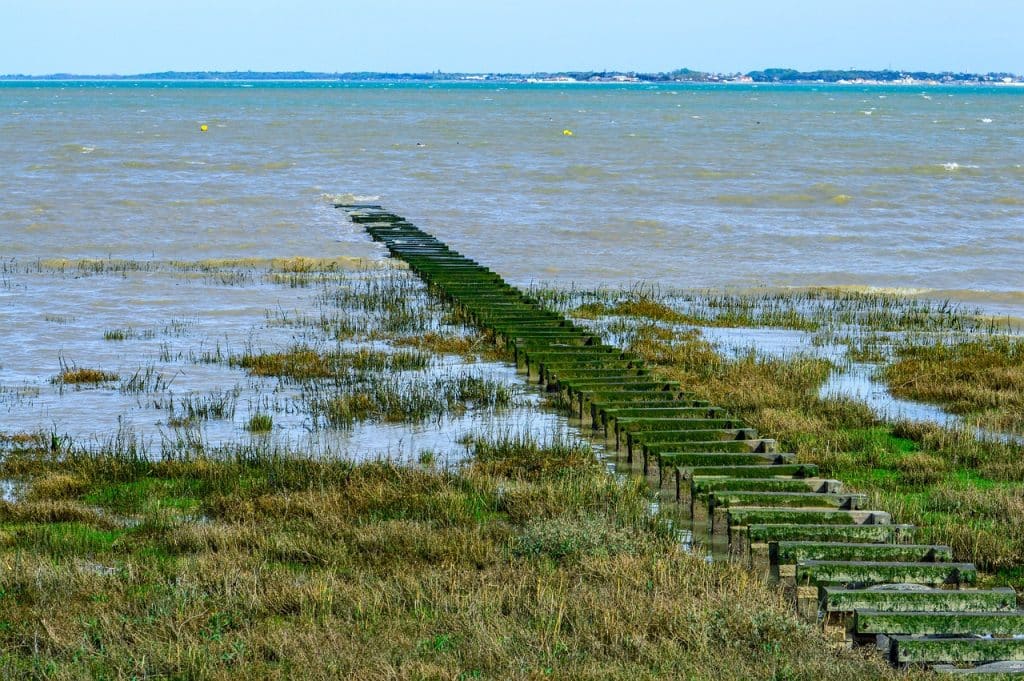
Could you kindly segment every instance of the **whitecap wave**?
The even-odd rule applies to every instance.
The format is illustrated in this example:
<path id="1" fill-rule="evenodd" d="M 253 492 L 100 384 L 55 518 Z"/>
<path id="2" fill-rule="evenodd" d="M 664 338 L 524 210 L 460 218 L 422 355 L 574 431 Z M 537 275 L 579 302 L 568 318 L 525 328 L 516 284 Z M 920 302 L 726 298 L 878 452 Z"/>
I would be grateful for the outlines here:
<path id="1" fill-rule="evenodd" d="M 941 167 L 947 171 L 951 172 L 955 172 L 966 169 L 977 169 L 981 166 L 970 164 L 960 164 L 956 162 L 948 162 L 941 164 Z"/>
<path id="2" fill-rule="evenodd" d="M 337 194 L 327 193 L 322 193 L 321 199 L 329 203 L 353 204 L 356 203 L 370 203 L 379 201 L 381 197 L 378 195 L 360 195 L 352 193 L 341 193 Z"/>

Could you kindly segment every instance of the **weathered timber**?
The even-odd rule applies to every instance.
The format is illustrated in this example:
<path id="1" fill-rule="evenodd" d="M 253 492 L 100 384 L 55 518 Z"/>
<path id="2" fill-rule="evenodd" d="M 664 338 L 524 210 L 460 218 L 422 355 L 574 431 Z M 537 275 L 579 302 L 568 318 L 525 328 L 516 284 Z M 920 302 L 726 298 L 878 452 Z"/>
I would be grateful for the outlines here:
<path id="1" fill-rule="evenodd" d="M 908 636 L 893 636 L 891 640 L 890 654 L 893 662 L 900 665 L 940 662 L 958 663 L 975 662 L 989 662 L 1009 660 L 1024 661 L 1024 639 L 980 638 L 927 638 Z"/>
<path id="2" fill-rule="evenodd" d="M 858 635 L 891 634 L 922 635 L 998 635 L 1003 636 L 1024 635 L 1024 613 L 1015 610 L 982 612 L 964 612 L 904 611 L 898 612 L 857 609 L 855 629 Z"/>
<path id="3" fill-rule="evenodd" d="M 844 542 L 782 541 L 769 543 L 770 562 L 775 565 L 795 564 L 801 561 L 811 560 L 834 561 L 884 561 L 907 562 L 949 562 L 953 560 L 952 550 L 947 546 L 941 545 L 861 543 Z"/>
<path id="4" fill-rule="evenodd" d="M 818 479 L 816 466 L 795 463 L 791 454 L 778 453 L 776 443 L 671 381 L 660 381 L 641 358 L 603 343 L 599 334 L 547 308 L 536 298 L 506 283 L 501 276 L 375 203 L 338 203 L 368 234 L 425 281 L 429 293 L 451 304 L 456 320 L 477 326 L 500 347 L 511 348 L 517 367 L 552 391 L 560 391 L 566 404 L 607 436 L 614 434 L 617 448 L 624 438 L 631 461 L 636 447 L 642 450 L 645 474 L 655 462 L 660 478 L 667 471 L 674 473 L 677 499 L 687 494 L 695 510 L 705 505 L 712 511 L 712 532 L 728 531 L 731 552 L 774 566 L 779 576 L 795 575 L 798 611 L 814 614 L 820 606 L 826 630 L 845 642 L 876 637 L 887 644 L 896 664 L 1001 662 L 1003 666 L 953 670 L 949 673 L 978 675 L 1024 671 L 1024 644 L 1018 639 L 976 637 L 1022 634 L 1023 614 L 1016 612 L 1013 591 L 936 588 L 932 586 L 959 587 L 976 581 L 974 565 L 954 562 L 948 546 L 912 544 L 913 527 L 890 524 L 888 513 L 859 509 L 866 503 L 863 495 L 844 493 L 839 481 Z"/>
<path id="5" fill-rule="evenodd" d="M 902 583 L 906 584 L 947 585 L 973 584 L 977 578 L 977 570 L 972 563 L 936 562 L 887 562 L 865 561 L 819 561 L 811 560 L 798 562 L 796 568 L 796 580 L 798 584 L 821 586 L 841 583 L 866 586 L 876 584 Z"/>
<path id="6" fill-rule="evenodd" d="M 827 586 L 820 589 L 821 610 L 825 612 L 838 612 L 851 613 L 857 610 L 879 610 L 891 612 L 912 611 L 931 612 L 1012 610 L 1018 607 L 1015 592 L 1009 588 L 999 588 L 983 590 L 967 589 L 912 588 L 907 585 L 886 585 L 857 589 L 853 589 L 843 586 Z"/>

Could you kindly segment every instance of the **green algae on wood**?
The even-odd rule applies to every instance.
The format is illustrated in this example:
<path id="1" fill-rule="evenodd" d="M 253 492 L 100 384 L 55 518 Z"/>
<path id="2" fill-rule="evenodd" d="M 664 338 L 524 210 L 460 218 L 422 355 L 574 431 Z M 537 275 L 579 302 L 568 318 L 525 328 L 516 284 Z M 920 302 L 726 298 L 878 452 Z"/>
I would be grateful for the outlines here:
<path id="1" fill-rule="evenodd" d="M 857 634 L 956 635 L 1024 635 L 1024 613 L 1017 611 L 968 612 L 957 611 L 949 612 L 915 611 L 889 612 L 875 610 L 857 609 L 855 627 Z"/>
<path id="2" fill-rule="evenodd" d="M 1018 606 L 1014 590 L 1007 587 L 983 590 L 970 589 L 908 588 L 894 588 L 874 587 L 863 589 L 851 589 L 844 586 L 827 586 L 820 589 L 821 609 L 827 612 L 850 612 L 860 609 L 873 609 L 893 612 L 906 611 L 979 611 L 1012 610 Z"/>
<path id="3" fill-rule="evenodd" d="M 796 566 L 796 580 L 799 585 L 823 585 L 844 583 L 862 585 L 904 583 L 935 585 L 948 585 L 973 584 L 977 579 L 977 571 L 973 563 L 890 562 L 870 561 L 819 561 L 812 560 L 798 562 Z"/>

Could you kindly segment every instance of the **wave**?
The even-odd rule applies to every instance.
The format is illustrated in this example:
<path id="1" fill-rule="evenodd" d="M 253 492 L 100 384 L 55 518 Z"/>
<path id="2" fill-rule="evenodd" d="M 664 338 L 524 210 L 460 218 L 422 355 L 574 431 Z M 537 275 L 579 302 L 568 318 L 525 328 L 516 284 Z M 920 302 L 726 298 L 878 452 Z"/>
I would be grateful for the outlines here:
<path id="1" fill-rule="evenodd" d="M 566 176 L 573 179 L 608 178 L 614 178 L 619 176 L 619 173 L 608 170 L 600 166 L 580 164 L 572 164 L 566 170 Z"/>
<path id="2" fill-rule="evenodd" d="M 702 168 L 698 168 L 691 171 L 692 176 L 699 179 L 740 179 L 750 177 L 750 172 L 722 171 Z"/>
<path id="3" fill-rule="evenodd" d="M 751 206 L 770 205 L 787 206 L 831 203 L 835 205 L 845 205 L 853 201 L 853 196 L 843 193 L 832 194 L 831 192 L 821 193 L 793 192 L 795 193 L 761 194 L 726 194 L 714 196 L 714 201 L 722 205 L 743 206 Z"/>
<path id="4" fill-rule="evenodd" d="M 377 195 L 361 195 L 353 193 L 340 193 L 336 194 L 328 193 L 322 193 L 321 198 L 324 202 L 333 204 L 337 203 L 344 204 L 367 203 L 372 203 L 380 201 L 381 196 Z"/>
<path id="5" fill-rule="evenodd" d="M 956 162 L 949 162 L 941 164 L 941 165 L 944 170 L 951 172 L 956 172 L 962 170 L 968 170 L 979 169 L 981 166 L 969 164 L 963 165 Z"/>

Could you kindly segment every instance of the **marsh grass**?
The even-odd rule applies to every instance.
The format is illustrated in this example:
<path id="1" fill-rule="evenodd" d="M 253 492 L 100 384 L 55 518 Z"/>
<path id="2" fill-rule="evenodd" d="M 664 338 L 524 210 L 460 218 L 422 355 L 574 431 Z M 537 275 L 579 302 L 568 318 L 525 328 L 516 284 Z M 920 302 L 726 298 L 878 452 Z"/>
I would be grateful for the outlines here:
<path id="1" fill-rule="evenodd" d="M 786 328 L 805 331 L 838 330 L 851 327 L 868 332 L 960 332 L 969 333 L 1006 329 L 1006 323 L 983 316 L 981 311 L 963 307 L 947 301 L 911 298 L 890 293 L 821 288 L 798 291 L 772 291 L 743 293 L 679 290 L 638 283 L 628 287 L 587 290 L 573 287 L 568 289 L 532 288 L 531 293 L 551 308 L 578 318 L 592 318 L 615 315 L 699 326 Z"/>
<path id="2" fill-rule="evenodd" d="M 51 379 L 51 383 L 62 385 L 79 385 L 88 384 L 97 385 L 102 383 L 111 382 L 119 380 L 119 375 L 115 373 L 100 369 L 83 367 L 79 367 L 72 365 L 66 365 L 61 359 L 61 372 Z"/>
<path id="3" fill-rule="evenodd" d="M 472 459 L 463 470 L 427 470 L 385 462 L 355 463 L 249 450 L 221 457 L 181 457 L 142 461 L 117 448 L 54 452 L 28 444 L 6 445 L 0 470 L 16 459 L 32 485 L 33 499 L 0 504 L 0 623 L 0 672 L 6 678 L 47 679 L 122 678 L 262 679 L 267 678 L 497 678 L 908 679 L 873 657 L 833 652 L 813 626 L 800 623 L 779 593 L 737 566 L 710 564 L 681 550 L 665 523 L 648 513 L 649 492 L 642 482 L 620 483 L 573 443 L 546 445 L 518 435 L 502 440 L 474 444 L 488 461 Z M 520 464 L 536 457 L 563 463 L 522 472 Z"/>
<path id="4" fill-rule="evenodd" d="M 151 405 L 157 409 L 165 409 L 167 413 L 166 423 L 173 428 L 204 420 L 233 419 L 236 410 L 238 399 L 241 393 L 241 388 L 237 386 L 233 389 L 204 395 L 190 394 L 180 398 L 175 398 L 173 394 L 166 397 L 153 398 Z"/>
<path id="5" fill-rule="evenodd" d="M 943 340 L 930 344 L 904 343 L 896 347 L 894 361 L 883 368 L 882 376 L 893 393 L 901 397 L 940 405 L 953 413 L 970 417 L 989 428 L 1005 431 L 1024 432 L 1024 338 L 1003 336 L 985 336 L 957 342 Z"/>
<path id="6" fill-rule="evenodd" d="M 246 424 L 246 430 L 255 433 L 261 433 L 270 432 L 273 428 L 273 419 L 270 414 L 258 413 L 252 415 Z"/>
<path id="7" fill-rule="evenodd" d="M 330 350 L 321 351 L 308 346 L 298 345 L 278 353 L 250 352 L 228 358 L 229 365 L 246 369 L 251 375 L 258 376 L 285 378 L 297 381 L 331 378 L 340 378 L 348 373 L 373 372 L 394 372 L 420 370 L 430 365 L 430 356 L 413 350 L 401 350 L 390 352 L 363 348 L 353 351 Z"/>
<path id="8" fill-rule="evenodd" d="M 515 388 L 505 383 L 476 374 L 448 373 L 437 375 L 416 374 L 400 377 L 376 374 L 372 380 L 341 384 L 334 393 L 314 392 L 307 396 L 313 414 L 333 427 L 348 428 L 358 421 L 372 421 L 392 423 L 406 422 L 413 423 L 463 414 L 470 409 L 493 409 L 507 407 L 513 404 L 518 393 Z"/>
<path id="9" fill-rule="evenodd" d="M 124 341 L 132 339 L 150 339 L 155 337 L 156 333 L 152 330 L 140 330 L 130 327 L 108 329 L 103 332 L 103 336 L 104 340 L 113 341 Z"/>
<path id="10" fill-rule="evenodd" d="M 121 382 L 120 387 L 121 392 L 129 394 L 156 393 L 168 391 L 173 382 L 173 377 L 169 379 L 154 365 L 138 368 L 128 379 Z"/>
<path id="11" fill-rule="evenodd" d="M 903 422 L 889 424 L 878 419 L 865 404 L 849 398 L 821 396 L 820 387 L 833 368 L 828 360 L 797 354 L 783 358 L 757 356 L 756 352 L 725 357 L 694 331 L 681 331 L 638 320 L 629 333 L 629 349 L 646 358 L 659 375 L 680 381 L 686 388 L 743 418 L 762 435 L 778 439 L 783 450 L 796 452 L 800 460 L 819 464 L 823 475 L 843 480 L 848 487 L 871 494 L 872 506 L 891 512 L 896 519 L 921 527 L 919 540 L 951 545 L 957 558 L 972 561 L 989 574 L 988 582 L 1007 584 L 1024 591 L 1024 535 L 1022 497 L 1019 490 L 1024 477 L 1020 445 L 1012 440 L 980 439 L 972 429 Z M 1012 378 L 1001 386 L 1014 385 L 1019 347 L 1013 342 L 985 336 L 969 347 L 940 345 L 919 351 L 911 343 L 902 353 L 917 362 L 909 373 L 921 381 L 930 365 L 923 360 L 941 358 L 935 374 L 948 377 L 947 393 L 976 398 L 969 406 L 992 405 L 989 377 Z M 1014 406 L 1014 391 L 1006 398 L 1006 405 Z M 938 385 L 942 380 L 933 376 L 928 383 Z M 952 374 L 962 372 L 959 381 Z"/>
<path id="12" fill-rule="evenodd" d="M 488 340 L 481 334 L 473 332 L 464 332 L 454 329 L 441 331 L 431 331 L 423 334 L 399 338 L 392 343 L 397 347 L 409 347 L 441 355 L 456 355 L 464 359 L 470 360 L 478 358 L 494 361 L 509 361 L 512 356 L 506 349 L 500 349 Z"/>

